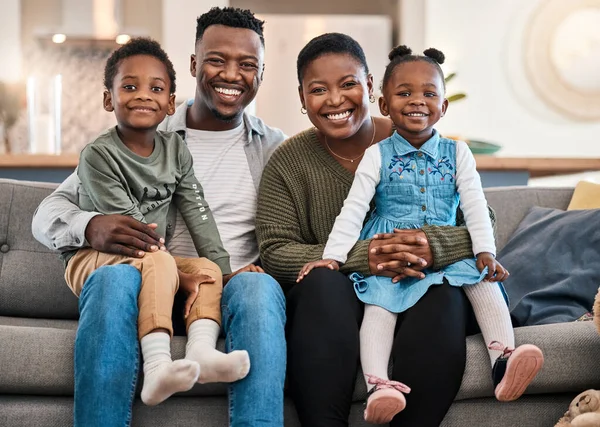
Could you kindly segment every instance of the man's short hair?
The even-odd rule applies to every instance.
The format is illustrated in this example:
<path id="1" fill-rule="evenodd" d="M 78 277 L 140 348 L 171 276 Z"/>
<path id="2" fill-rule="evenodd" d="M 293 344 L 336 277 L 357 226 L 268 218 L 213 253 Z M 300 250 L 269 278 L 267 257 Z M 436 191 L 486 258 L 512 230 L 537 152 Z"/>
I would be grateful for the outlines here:
<path id="1" fill-rule="evenodd" d="M 228 7 L 222 8 L 214 7 L 197 18 L 196 37 L 196 42 L 202 39 L 204 33 L 209 26 L 214 25 L 222 25 L 235 28 L 243 28 L 252 30 L 259 35 L 261 42 L 264 48 L 263 27 L 264 21 L 257 19 L 251 11 L 238 8 Z"/>

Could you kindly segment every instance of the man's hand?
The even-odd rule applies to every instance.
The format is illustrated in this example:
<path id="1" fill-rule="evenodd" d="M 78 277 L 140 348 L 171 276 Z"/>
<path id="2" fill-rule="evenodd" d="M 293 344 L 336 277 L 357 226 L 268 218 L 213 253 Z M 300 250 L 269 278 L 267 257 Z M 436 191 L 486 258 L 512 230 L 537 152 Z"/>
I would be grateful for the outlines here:
<path id="1" fill-rule="evenodd" d="M 225 286 L 229 280 L 235 276 L 236 275 L 245 272 L 251 272 L 264 273 L 264 270 L 259 266 L 257 266 L 253 264 L 250 264 L 232 273 L 225 275 L 223 275 L 223 286 Z"/>
<path id="2" fill-rule="evenodd" d="M 303 266 L 298 275 L 296 282 L 300 282 L 309 272 L 315 268 L 322 267 L 328 268 L 332 270 L 339 271 L 339 264 L 336 260 L 330 259 L 325 259 L 321 260 L 315 261 L 307 263 Z"/>
<path id="3" fill-rule="evenodd" d="M 369 265 L 371 273 L 375 275 L 391 277 L 393 282 L 395 283 L 404 278 L 408 277 L 425 278 L 422 270 L 433 263 L 433 256 L 428 241 L 424 232 L 418 229 L 394 229 L 394 233 L 384 233 L 373 236 L 369 249 Z"/>
<path id="4" fill-rule="evenodd" d="M 119 215 L 96 215 L 89 222 L 86 228 L 85 233 L 86 240 L 90 243 L 91 247 L 97 251 L 139 258 L 143 257 L 146 252 L 153 252 L 159 250 L 167 250 L 164 246 L 164 239 L 154 231 L 157 227 L 157 224 L 145 224 L 129 216 Z"/>
<path id="5" fill-rule="evenodd" d="M 477 255 L 477 259 L 476 266 L 481 273 L 486 266 L 488 268 L 488 272 L 484 280 L 491 281 L 495 281 L 500 282 L 505 280 L 509 277 L 510 273 L 499 263 L 491 253 L 486 252 L 482 252 Z"/>
<path id="6" fill-rule="evenodd" d="M 215 284 L 215 278 L 205 274 L 195 274 L 185 273 L 178 269 L 179 279 L 179 287 L 187 296 L 184 311 L 184 318 L 187 318 L 198 295 L 199 291 L 199 286 L 205 284 Z"/>

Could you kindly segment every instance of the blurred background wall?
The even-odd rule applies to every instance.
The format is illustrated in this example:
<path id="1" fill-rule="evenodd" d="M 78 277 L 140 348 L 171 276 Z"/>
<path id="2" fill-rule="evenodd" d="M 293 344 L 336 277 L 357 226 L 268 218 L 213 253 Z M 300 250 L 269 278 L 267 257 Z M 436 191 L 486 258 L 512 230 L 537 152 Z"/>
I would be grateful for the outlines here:
<path id="1" fill-rule="evenodd" d="M 526 157 L 600 157 L 600 145 L 595 141 L 600 129 L 600 0 L 409 0 L 302 0 L 0 0 L 0 81 L 0 105 L 18 106 L 17 120 L 0 124 L 1 130 L 8 127 L 12 152 L 32 151 L 32 134 L 37 138 L 36 146 L 52 151 L 54 135 L 62 152 L 78 152 L 96 133 L 113 124 L 113 116 L 102 110 L 102 74 L 105 58 L 118 45 L 105 34 L 120 33 L 149 36 L 159 40 L 172 58 L 178 74 L 178 102 L 193 96 L 195 84 L 189 73 L 189 58 L 194 48 L 195 18 L 213 6 L 231 6 L 251 9 L 266 22 L 266 65 L 265 80 L 251 111 L 290 135 L 310 125 L 300 112 L 294 63 L 298 51 L 310 38 L 327 31 L 345 32 L 356 38 L 363 46 L 378 87 L 390 47 L 402 42 L 419 52 L 430 46 L 441 49 L 447 56 L 446 73 L 457 73 L 448 86 L 448 93 L 464 92 L 468 97 L 452 105 L 438 128 L 444 133 L 502 145 L 499 156 Z M 105 18 L 103 38 L 101 25 L 87 26 L 88 34 L 68 34 L 64 43 L 53 43 L 52 36 L 75 26 L 72 21 L 87 22 L 98 14 L 98 7 L 113 12 L 113 19 Z M 28 114 L 27 87 L 35 93 L 36 112 Z M 51 116 L 59 111 L 59 125 Z"/>

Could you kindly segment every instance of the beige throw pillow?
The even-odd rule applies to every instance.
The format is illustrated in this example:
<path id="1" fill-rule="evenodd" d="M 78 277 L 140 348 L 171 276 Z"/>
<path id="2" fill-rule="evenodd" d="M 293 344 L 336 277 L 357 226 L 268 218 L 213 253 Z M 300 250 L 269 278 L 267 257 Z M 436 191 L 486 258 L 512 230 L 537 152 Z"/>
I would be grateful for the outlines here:
<path id="1" fill-rule="evenodd" d="M 600 209 L 600 184 L 596 184 L 588 181 L 580 181 L 576 186 L 571 200 L 567 210 Z"/>

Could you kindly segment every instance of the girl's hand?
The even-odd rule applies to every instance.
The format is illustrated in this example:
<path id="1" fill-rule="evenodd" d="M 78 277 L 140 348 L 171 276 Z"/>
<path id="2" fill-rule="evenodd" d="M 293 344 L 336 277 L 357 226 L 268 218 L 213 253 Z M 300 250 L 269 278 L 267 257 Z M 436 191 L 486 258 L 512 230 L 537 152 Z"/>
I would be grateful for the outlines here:
<path id="1" fill-rule="evenodd" d="M 185 273 L 179 270 L 178 269 L 179 279 L 179 288 L 187 295 L 187 297 L 184 309 L 184 318 L 187 318 L 191 310 L 191 308 L 198 295 L 200 285 L 205 284 L 211 284 L 215 283 L 215 279 L 205 274 L 199 274 Z"/>
<path id="2" fill-rule="evenodd" d="M 495 281 L 500 282 L 505 280 L 509 277 L 509 273 L 495 258 L 491 253 L 486 252 L 482 252 L 477 255 L 477 261 L 476 266 L 481 273 L 486 266 L 488 268 L 488 272 L 484 280 L 491 281 Z"/>
<path id="3" fill-rule="evenodd" d="M 298 275 L 296 282 L 300 282 L 311 270 L 315 268 L 322 267 L 328 268 L 332 270 L 339 271 L 339 263 L 332 259 L 324 259 L 316 261 L 307 263 L 301 270 Z"/>

